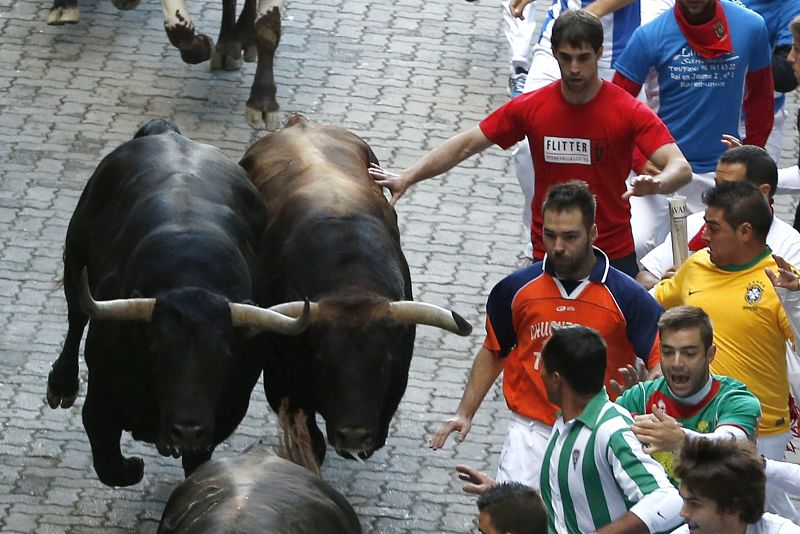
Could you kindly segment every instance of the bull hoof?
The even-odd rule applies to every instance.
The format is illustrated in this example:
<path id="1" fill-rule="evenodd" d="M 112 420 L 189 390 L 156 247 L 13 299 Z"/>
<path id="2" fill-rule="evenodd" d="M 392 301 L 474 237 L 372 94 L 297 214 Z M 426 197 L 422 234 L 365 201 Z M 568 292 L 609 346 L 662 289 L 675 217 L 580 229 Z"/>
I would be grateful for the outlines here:
<path id="1" fill-rule="evenodd" d="M 218 46 L 213 49 L 211 54 L 210 69 L 211 71 L 220 70 L 232 71 L 241 69 L 242 63 L 241 52 L 239 57 L 228 54 Z"/>
<path id="2" fill-rule="evenodd" d="M 113 5 L 120 10 L 130 10 L 136 8 L 139 4 L 140 0 L 112 0 Z"/>
<path id="3" fill-rule="evenodd" d="M 142 480 L 144 471 L 144 463 L 141 457 L 132 457 L 123 459 L 119 468 L 110 473 L 102 473 L 96 469 L 100 481 L 108 486 L 121 487 L 131 486 L 136 484 Z"/>
<path id="4" fill-rule="evenodd" d="M 244 62 L 252 62 L 257 61 L 258 56 L 257 49 L 256 45 L 249 45 L 244 48 Z"/>
<path id="5" fill-rule="evenodd" d="M 46 392 L 46 396 L 48 404 L 52 409 L 60 408 L 70 408 L 74 403 L 78 396 L 79 386 L 78 378 L 74 376 L 74 382 L 72 377 L 65 382 L 60 380 L 54 375 L 54 371 L 51 371 L 48 378 L 48 383 Z"/>
<path id="6" fill-rule="evenodd" d="M 279 112 L 275 111 L 265 111 L 248 106 L 247 105 L 245 112 L 245 120 L 252 128 L 257 129 L 261 128 L 262 126 L 269 131 L 280 129 Z"/>
<path id="7" fill-rule="evenodd" d="M 214 46 L 213 40 L 209 37 L 199 33 L 195 38 L 190 48 L 180 50 L 181 57 L 184 62 L 190 64 L 197 64 L 209 60 Z"/>
<path id="8" fill-rule="evenodd" d="M 56 25 L 75 24 L 79 22 L 80 18 L 80 13 L 78 7 L 70 7 L 66 8 L 56 7 L 52 7 L 48 15 L 47 22 L 48 25 Z"/>

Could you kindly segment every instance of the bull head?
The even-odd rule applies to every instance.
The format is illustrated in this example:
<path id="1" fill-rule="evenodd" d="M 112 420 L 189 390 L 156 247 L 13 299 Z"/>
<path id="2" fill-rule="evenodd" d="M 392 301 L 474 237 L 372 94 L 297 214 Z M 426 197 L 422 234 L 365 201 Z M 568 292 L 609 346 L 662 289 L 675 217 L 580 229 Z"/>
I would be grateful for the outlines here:
<path id="1" fill-rule="evenodd" d="M 429 303 L 409 301 L 395 301 L 388 304 L 392 323 L 399 325 L 421 324 L 441 328 L 461 336 L 467 336 L 472 332 L 472 326 L 465 319 L 455 312 Z M 299 301 L 280 304 L 269 309 L 289 316 L 298 317 L 304 312 L 304 303 Z M 318 302 L 310 302 L 310 321 L 312 325 L 318 318 L 320 309 Z"/>
<path id="2" fill-rule="evenodd" d="M 237 303 L 230 303 L 231 318 L 233 327 L 243 327 L 274 332 L 286 335 L 296 335 L 302 332 L 309 326 L 311 319 L 311 304 L 306 300 L 281 304 L 270 308 L 261 308 L 257 306 Z M 81 308 L 92 319 L 115 321 L 136 321 L 149 322 L 152 316 L 156 298 L 137 298 L 97 301 L 93 299 L 89 285 L 88 272 L 84 266 L 82 274 Z M 281 308 L 287 306 L 298 312 L 290 317 L 281 312 Z"/>

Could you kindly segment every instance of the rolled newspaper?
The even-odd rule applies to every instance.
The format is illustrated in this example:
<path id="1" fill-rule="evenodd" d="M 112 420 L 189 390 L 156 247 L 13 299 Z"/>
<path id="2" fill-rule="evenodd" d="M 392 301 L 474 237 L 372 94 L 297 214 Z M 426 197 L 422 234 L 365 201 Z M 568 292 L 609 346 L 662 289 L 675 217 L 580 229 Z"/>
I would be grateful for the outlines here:
<path id="1" fill-rule="evenodd" d="M 677 270 L 688 258 L 688 241 L 686 219 L 687 215 L 686 202 L 686 197 L 679 195 L 674 195 L 668 199 L 670 211 L 670 227 L 674 266 Z"/>

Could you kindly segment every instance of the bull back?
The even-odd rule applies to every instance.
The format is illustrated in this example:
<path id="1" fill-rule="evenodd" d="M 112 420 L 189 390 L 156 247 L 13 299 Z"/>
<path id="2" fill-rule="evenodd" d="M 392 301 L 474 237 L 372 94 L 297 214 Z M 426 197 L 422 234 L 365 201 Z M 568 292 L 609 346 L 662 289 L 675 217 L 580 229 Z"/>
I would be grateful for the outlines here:
<path id="1" fill-rule="evenodd" d="M 352 507 L 343 496 L 319 477 L 302 467 L 262 450 L 253 449 L 239 456 L 207 462 L 177 488 L 169 498 L 158 529 L 159 534 L 230 532 L 245 533 L 315 534 L 321 532 L 332 534 L 354 534 L 362 532 L 358 519 Z"/>

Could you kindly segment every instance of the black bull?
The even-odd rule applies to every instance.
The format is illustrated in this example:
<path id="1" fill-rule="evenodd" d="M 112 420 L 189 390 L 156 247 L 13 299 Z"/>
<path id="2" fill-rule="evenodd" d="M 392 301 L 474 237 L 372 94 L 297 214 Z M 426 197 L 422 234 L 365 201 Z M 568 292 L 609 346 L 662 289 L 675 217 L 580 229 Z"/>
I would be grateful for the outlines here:
<path id="1" fill-rule="evenodd" d="M 65 344 L 49 376 L 47 396 L 50 407 L 70 407 L 78 394 L 78 349 L 89 316 L 91 320 L 84 350 L 89 374 L 82 419 L 92 448 L 94 467 L 102 483 L 123 487 L 138 482 L 144 476 L 142 459 L 122 457 L 119 441 L 123 430 L 131 431 L 135 439 L 156 443 L 160 454 L 181 457 L 186 474 L 211 456 L 214 447 L 233 431 L 245 414 L 251 392 L 263 367 L 262 351 L 244 334 L 263 329 L 295 334 L 307 326 L 308 312 L 298 320 L 249 304 L 265 302 L 264 276 L 253 247 L 267 222 L 263 203 L 240 167 L 215 148 L 189 141 L 167 121 L 155 120 L 143 127 L 136 136 L 105 157 L 87 183 L 69 225 L 64 254 L 64 288 L 67 301 L 69 327 Z"/>
<path id="2" fill-rule="evenodd" d="M 319 477 L 307 469 L 268 452 L 255 449 L 234 457 L 211 461 L 204 464 L 180 485 L 170 496 L 159 525 L 158 534 L 189 534 L 219 532 L 255 533 L 330 534 L 358 534 L 362 532 L 356 513 L 344 497 Z"/>
<path id="3" fill-rule="evenodd" d="M 312 323 L 307 332 L 294 338 L 279 336 L 270 345 L 274 353 L 266 359 L 264 375 L 265 390 L 269 403 L 276 411 L 285 397 L 290 400 L 290 410 L 304 410 L 318 460 L 324 457 L 325 441 L 315 422 L 315 411 L 325 417 L 328 441 L 341 456 L 364 460 L 384 445 L 391 420 L 406 389 L 415 336 L 415 324 L 429 324 L 466 336 L 472 329 L 459 315 L 432 305 L 413 302 L 409 268 L 401 249 L 395 212 L 367 172 L 370 164 L 378 161 L 364 140 L 339 127 L 314 125 L 296 115 L 282 131 L 270 133 L 251 147 L 240 162 L 264 198 L 270 218 L 261 246 L 274 302 L 296 300 L 301 294 L 315 301 L 311 308 Z M 299 306 L 289 305 L 275 308 L 295 316 L 299 311 Z"/>

